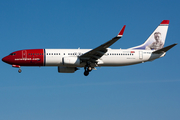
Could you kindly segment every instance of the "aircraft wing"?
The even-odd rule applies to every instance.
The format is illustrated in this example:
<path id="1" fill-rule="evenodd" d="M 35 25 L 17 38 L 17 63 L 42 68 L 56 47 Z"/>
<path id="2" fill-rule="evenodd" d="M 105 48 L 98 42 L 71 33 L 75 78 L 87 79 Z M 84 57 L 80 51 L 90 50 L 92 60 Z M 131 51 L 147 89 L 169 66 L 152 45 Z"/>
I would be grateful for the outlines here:
<path id="1" fill-rule="evenodd" d="M 107 48 L 113 44 L 122 37 L 126 26 L 125 24 L 117 36 L 113 38 L 107 42 L 101 45 L 96 48 L 91 50 L 84 54 L 80 56 L 79 56 L 82 61 L 89 61 L 95 63 L 97 59 L 101 58 L 107 51 Z"/>

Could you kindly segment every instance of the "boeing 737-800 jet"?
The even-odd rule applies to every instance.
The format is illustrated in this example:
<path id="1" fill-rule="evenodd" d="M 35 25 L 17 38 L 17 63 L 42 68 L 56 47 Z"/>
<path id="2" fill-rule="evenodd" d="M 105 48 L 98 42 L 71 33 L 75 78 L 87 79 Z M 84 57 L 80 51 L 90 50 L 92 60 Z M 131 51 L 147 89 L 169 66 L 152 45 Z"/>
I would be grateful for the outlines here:
<path id="1" fill-rule="evenodd" d="M 12 67 L 16 67 L 19 68 L 18 72 L 21 73 L 21 66 L 58 66 L 58 72 L 63 73 L 74 73 L 79 68 L 84 67 L 84 75 L 87 76 L 89 75 L 89 72 L 96 68 L 94 67 L 107 66 L 123 66 L 136 64 L 154 60 L 158 58 L 164 57 L 167 51 L 176 45 L 177 44 L 173 44 L 169 46 L 165 47 L 164 46 L 167 32 L 169 23 L 169 20 L 163 20 L 160 24 L 145 42 L 141 45 L 127 49 L 113 49 L 109 48 L 109 47 L 122 37 L 126 26 L 124 25 L 118 35 L 107 42 L 101 45 L 94 49 L 29 49 L 21 50 L 13 52 L 9 55 L 3 58 L 2 61 L 12 65 Z"/>

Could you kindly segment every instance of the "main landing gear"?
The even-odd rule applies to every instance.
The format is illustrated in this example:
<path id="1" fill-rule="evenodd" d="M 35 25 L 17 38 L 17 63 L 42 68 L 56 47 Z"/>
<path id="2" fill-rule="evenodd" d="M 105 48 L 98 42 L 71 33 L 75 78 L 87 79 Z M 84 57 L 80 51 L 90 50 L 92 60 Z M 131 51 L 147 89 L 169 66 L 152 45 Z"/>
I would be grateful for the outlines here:
<path id="1" fill-rule="evenodd" d="M 87 62 L 85 67 L 84 68 L 85 72 L 84 70 L 84 75 L 87 76 L 90 74 L 88 73 L 92 71 L 92 67 L 90 66 L 90 62 Z"/>

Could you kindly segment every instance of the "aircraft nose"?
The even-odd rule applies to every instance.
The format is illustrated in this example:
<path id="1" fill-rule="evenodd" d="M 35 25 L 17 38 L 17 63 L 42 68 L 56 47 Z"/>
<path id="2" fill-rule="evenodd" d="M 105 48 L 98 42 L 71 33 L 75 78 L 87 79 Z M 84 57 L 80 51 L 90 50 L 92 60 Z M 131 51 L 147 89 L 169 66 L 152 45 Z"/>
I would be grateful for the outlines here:
<path id="1" fill-rule="evenodd" d="M 5 58 L 6 57 L 2 58 L 2 61 L 5 62 Z"/>
<path id="2" fill-rule="evenodd" d="M 8 61 L 9 61 L 7 56 L 3 58 L 2 57 L 2 61 L 6 63 L 8 63 Z"/>

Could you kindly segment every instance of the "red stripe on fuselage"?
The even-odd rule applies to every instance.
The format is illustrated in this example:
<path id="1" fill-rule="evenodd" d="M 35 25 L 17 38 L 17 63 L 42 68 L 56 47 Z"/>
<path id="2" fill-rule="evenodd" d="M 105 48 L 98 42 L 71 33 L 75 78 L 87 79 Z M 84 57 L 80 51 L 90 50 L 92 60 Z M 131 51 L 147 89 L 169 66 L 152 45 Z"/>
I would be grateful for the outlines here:
<path id="1" fill-rule="evenodd" d="M 44 66 L 44 49 L 28 49 L 26 50 L 21 50 L 13 52 L 14 54 L 6 56 L 4 59 L 5 61 L 6 59 L 6 63 L 14 65 L 27 66 Z"/>

